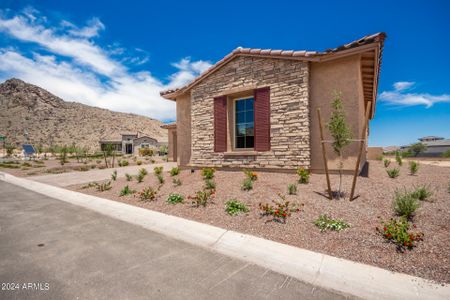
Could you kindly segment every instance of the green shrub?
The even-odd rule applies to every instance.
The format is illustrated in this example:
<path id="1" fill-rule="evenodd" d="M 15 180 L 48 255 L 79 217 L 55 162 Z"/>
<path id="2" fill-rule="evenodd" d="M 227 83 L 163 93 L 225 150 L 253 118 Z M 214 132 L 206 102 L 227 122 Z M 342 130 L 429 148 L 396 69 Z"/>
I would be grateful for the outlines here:
<path id="1" fill-rule="evenodd" d="M 384 166 L 385 168 L 389 167 L 389 166 L 391 162 L 391 160 L 389 159 L 385 159 L 383 160 Z"/>
<path id="2" fill-rule="evenodd" d="M 128 160 L 119 160 L 118 164 L 120 168 L 121 167 L 128 166 L 129 164 Z"/>
<path id="3" fill-rule="evenodd" d="M 409 167 L 410 173 L 411 175 L 415 175 L 417 172 L 419 168 L 419 163 L 415 161 L 410 161 L 409 163 Z"/>
<path id="4" fill-rule="evenodd" d="M 396 191 L 395 194 L 394 198 L 393 205 L 395 211 L 399 216 L 403 216 L 407 218 L 407 219 L 411 218 L 414 213 L 419 206 L 419 204 L 418 199 L 413 196 L 412 193 L 410 193 L 406 191 L 400 192 L 402 191 Z"/>
<path id="5" fill-rule="evenodd" d="M 450 150 L 445 151 L 443 154 L 442 152 L 442 157 L 445 157 L 450 158 Z"/>
<path id="6" fill-rule="evenodd" d="M 253 181 L 256 181 L 258 177 L 257 173 L 252 171 L 246 170 L 244 169 L 243 171 L 247 178 L 248 178 Z"/>
<path id="7" fill-rule="evenodd" d="M 216 186 L 215 182 L 213 181 L 215 180 L 210 179 L 206 179 L 205 182 L 205 189 L 210 190 L 215 190 Z"/>
<path id="8" fill-rule="evenodd" d="M 403 166 L 401 165 L 403 164 L 402 157 L 399 151 L 397 151 L 396 154 L 395 158 L 399 166 Z"/>
<path id="9" fill-rule="evenodd" d="M 393 168 L 391 169 L 387 169 L 386 171 L 389 177 L 391 178 L 395 178 L 399 176 L 400 170 L 397 168 Z"/>
<path id="10" fill-rule="evenodd" d="M 157 178 L 160 184 L 164 184 L 165 181 L 163 176 L 160 174 L 159 175 L 158 173 Z"/>
<path id="11" fill-rule="evenodd" d="M 307 184 L 309 182 L 309 178 L 310 176 L 309 171 L 302 167 L 298 169 L 297 168 L 297 173 L 299 177 L 299 178 L 298 182 L 302 184 Z"/>
<path id="12" fill-rule="evenodd" d="M 238 214 L 241 213 L 245 213 L 249 212 L 249 210 L 245 203 L 243 203 L 235 199 L 230 199 L 232 200 L 228 200 L 225 204 L 225 210 L 228 214 L 233 216 Z"/>
<path id="13" fill-rule="evenodd" d="M 412 197 L 413 197 L 421 201 L 425 201 L 431 197 L 432 196 L 432 192 L 430 191 L 428 186 L 424 185 L 422 185 L 417 187 L 416 187 L 414 191 L 412 192 L 411 193 Z"/>
<path id="14" fill-rule="evenodd" d="M 174 167 L 170 170 L 169 174 L 170 172 L 170 176 L 173 176 L 171 177 L 178 175 L 180 171 L 179 168 L 180 167 Z"/>
<path id="15" fill-rule="evenodd" d="M 201 172 L 203 178 L 206 179 L 212 179 L 214 177 L 215 169 L 213 168 L 203 168 Z"/>
<path id="16" fill-rule="evenodd" d="M 133 176 L 127 173 L 125 174 L 126 180 L 127 181 L 131 181 L 133 177 L 131 177 Z"/>
<path id="17" fill-rule="evenodd" d="M 289 184 L 288 187 L 288 194 L 291 195 L 296 195 L 297 193 L 297 185 L 295 184 Z"/>
<path id="18" fill-rule="evenodd" d="M 340 231 L 350 227 L 348 223 L 343 220 L 339 219 L 333 219 L 324 214 L 325 215 L 320 215 L 318 219 L 314 221 L 314 224 L 319 228 L 321 232 L 328 230 Z"/>
<path id="19" fill-rule="evenodd" d="M 138 183 L 142 183 L 145 177 L 146 176 L 142 173 L 140 171 L 136 177 L 136 179 Z"/>
<path id="20" fill-rule="evenodd" d="M 133 194 L 137 191 L 130 189 L 128 185 L 126 185 L 120 192 L 120 196 L 125 196 Z"/>
<path id="21" fill-rule="evenodd" d="M 172 204 L 174 204 L 183 203 L 184 199 L 185 198 L 181 195 L 176 193 L 170 193 L 167 199 L 167 203 Z"/>
<path id="22" fill-rule="evenodd" d="M 188 198 L 192 200 L 192 204 L 193 204 L 197 207 L 201 206 L 205 206 L 204 207 L 211 202 L 213 197 L 214 197 L 214 191 L 210 190 L 204 190 L 200 191 L 197 191 L 195 195 L 196 196 L 189 196 Z"/>
<path id="23" fill-rule="evenodd" d="M 180 179 L 178 178 L 173 178 L 172 182 L 174 186 L 178 186 L 182 185 L 182 183 Z"/>
<path id="24" fill-rule="evenodd" d="M 375 159 L 379 161 L 383 161 L 383 157 L 384 159 L 383 155 L 377 155 Z"/>
<path id="25" fill-rule="evenodd" d="M 118 180 L 117 179 L 117 170 L 114 170 L 111 176 L 111 179 L 114 181 Z"/>
<path id="26" fill-rule="evenodd" d="M 148 172 L 145 168 L 141 168 L 140 170 L 139 168 L 139 174 L 145 175 L 144 176 L 148 174 Z"/>
<path id="27" fill-rule="evenodd" d="M 158 166 L 160 167 L 154 167 L 154 172 L 157 176 L 158 175 L 162 174 L 163 170 L 163 166 Z"/>
<path id="28" fill-rule="evenodd" d="M 387 222 L 382 222 L 383 229 L 377 228 L 377 231 L 388 241 L 394 243 L 397 247 L 397 251 L 403 252 L 407 249 L 412 251 L 412 248 L 416 246 L 416 241 L 420 241 L 423 240 L 423 233 L 419 232 L 410 232 L 411 227 L 411 223 L 407 221 L 406 217 L 401 217 L 395 220 L 394 218 Z M 417 227 L 412 225 L 415 229 Z"/>
<path id="29" fill-rule="evenodd" d="M 136 163 L 138 166 L 142 165 L 142 161 L 141 160 L 137 160 Z"/>
<path id="30" fill-rule="evenodd" d="M 245 178 L 242 184 L 241 189 L 245 191 L 248 191 L 253 189 L 253 181 L 249 178 Z"/>
<path id="31" fill-rule="evenodd" d="M 103 182 L 99 184 L 96 184 L 96 186 L 97 190 L 101 192 L 109 190 L 112 188 L 111 183 L 110 181 L 106 182 Z"/>
<path id="32" fill-rule="evenodd" d="M 150 148 L 146 147 L 147 148 L 139 148 L 139 155 L 142 156 L 153 156 L 154 154 L 154 150 Z"/>
<path id="33" fill-rule="evenodd" d="M 32 164 L 28 162 L 23 162 L 22 165 L 24 167 L 32 167 Z"/>
<path id="34" fill-rule="evenodd" d="M 17 169 L 21 166 L 14 164 L 12 164 L 0 163 L 0 167 L 2 168 Z"/>
<path id="35" fill-rule="evenodd" d="M 283 195 L 279 194 L 281 201 L 273 200 L 274 205 L 266 204 L 259 203 L 259 207 L 262 212 L 261 215 L 264 216 L 271 216 L 273 217 L 272 221 L 280 222 L 282 223 L 286 223 L 286 219 L 291 216 L 291 213 L 300 211 L 300 209 L 294 205 L 292 205 L 289 200 L 288 202 Z"/>
<path id="36" fill-rule="evenodd" d="M 138 196 L 141 201 L 152 201 L 156 200 L 157 191 L 151 187 L 147 187 L 138 193 Z"/>
<path id="37" fill-rule="evenodd" d="M 95 182 L 90 182 L 87 184 L 82 186 L 81 189 L 85 189 L 93 187 L 97 187 L 98 184 Z"/>

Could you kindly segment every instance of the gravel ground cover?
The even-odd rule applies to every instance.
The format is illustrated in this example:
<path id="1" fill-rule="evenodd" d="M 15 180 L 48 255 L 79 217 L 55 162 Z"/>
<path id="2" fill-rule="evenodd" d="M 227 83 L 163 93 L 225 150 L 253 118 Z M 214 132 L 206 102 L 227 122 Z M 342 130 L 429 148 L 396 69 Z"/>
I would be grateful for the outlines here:
<path id="1" fill-rule="evenodd" d="M 81 185 L 68 187 L 73 190 L 162 212 L 236 231 L 250 234 L 283 243 L 387 269 L 433 280 L 440 283 L 450 283 L 450 195 L 448 188 L 450 181 L 450 168 L 422 164 L 416 176 L 409 175 L 407 163 L 400 167 L 400 176 L 394 179 L 389 178 L 381 161 L 370 161 L 369 177 L 359 177 L 357 187 L 358 198 L 351 202 L 347 199 L 331 200 L 324 197 L 326 183 L 324 175 L 312 174 L 308 184 L 298 184 L 296 195 L 287 195 L 287 184 L 296 182 L 299 177 L 295 174 L 257 172 L 258 178 L 250 191 L 244 191 L 240 188 L 246 175 L 241 171 L 216 171 L 214 179 L 216 188 L 213 202 L 205 207 L 194 207 L 187 196 L 192 196 L 205 185 L 199 170 L 192 173 L 188 170 L 181 171 L 179 175 L 171 177 L 165 169 L 163 175 L 165 182 L 160 188 L 154 201 L 141 202 L 137 194 L 119 197 L 120 191 L 128 184 L 131 190 L 141 191 L 146 187 L 158 188 L 159 184 L 155 174 L 149 173 L 140 184 L 134 177 L 131 182 L 122 177 L 112 182 L 112 189 L 100 193 L 95 187 L 85 188 Z M 424 232 L 424 240 L 417 243 L 417 247 L 402 253 L 397 251 L 395 245 L 387 242 L 375 228 L 381 226 L 381 220 L 388 220 L 395 215 L 392 206 L 395 189 L 411 189 L 422 184 L 427 184 L 433 193 L 430 201 L 422 201 L 413 219 L 418 231 Z M 279 198 L 278 193 L 286 194 L 286 199 L 299 205 L 301 211 L 292 213 L 285 224 L 271 221 L 270 217 L 260 215 L 259 203 L 268 203 Z M 327 231 L 322 233 L 313 223 L 321 214 L 326 214 L 336 219 L 342 219 L 350 224 L 350 228 L 340 231 Z M 237 199 L 249 206 L 250 212 L 232 216 L 225 213 L 225 203 L 231 199 Z M 165 201 L 170 193 L 179 193 L 185 197 L 183 204 L 169 204 Z M 344 176 L 343 190 L 350 192 L 351 176 Z M 332 175 L 331 180 L 334 187 L 338 185 L 338 176 Z M 173 177 L 181 180 L 182 185 L 176 187 L 172 182 Z M 399 167 L 393 161 L 390 167 Z"/>

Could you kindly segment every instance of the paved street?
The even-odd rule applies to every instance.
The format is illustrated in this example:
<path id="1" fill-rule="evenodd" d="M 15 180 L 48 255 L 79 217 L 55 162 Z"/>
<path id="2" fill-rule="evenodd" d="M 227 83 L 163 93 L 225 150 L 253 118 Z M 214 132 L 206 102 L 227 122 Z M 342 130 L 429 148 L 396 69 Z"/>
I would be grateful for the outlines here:
<path id="1" fill-rule="evenodd" d="M 0 299 L 219 299 L 338 299 L 343 297 L 333 293 L 251 264 L 247 263 L 182 242 L 174 240 L 148 230 L 60 201 L 0 181 L 0 283 L 18 283 L 21 290 L 11 291 L 0 290 Z M 23 289 L 23 283 L 36 283 L 28 289 Z"/>

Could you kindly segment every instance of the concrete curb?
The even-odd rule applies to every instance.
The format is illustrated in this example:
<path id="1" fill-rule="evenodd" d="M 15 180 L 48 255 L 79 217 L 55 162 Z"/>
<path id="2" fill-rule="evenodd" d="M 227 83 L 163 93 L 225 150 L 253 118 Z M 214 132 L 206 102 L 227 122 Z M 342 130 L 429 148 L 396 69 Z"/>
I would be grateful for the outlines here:
<path id="1" fill-rule="evenodd" d="M 450 299 L 450 285 L 443 286 L 418 277 L 393 272 L 376 267 L 362 264 L 306 250 L 260 238 L 173 216 L 122 203 L 80 193 L 14 176 L 0 172 L 0 180 L 13 184 L 44 195 L 95 211 L 100 213 L 165 235 L 174 238 L 261 266 L 274 271 L 323 288 L 329 289 L 367 299 Z"/>

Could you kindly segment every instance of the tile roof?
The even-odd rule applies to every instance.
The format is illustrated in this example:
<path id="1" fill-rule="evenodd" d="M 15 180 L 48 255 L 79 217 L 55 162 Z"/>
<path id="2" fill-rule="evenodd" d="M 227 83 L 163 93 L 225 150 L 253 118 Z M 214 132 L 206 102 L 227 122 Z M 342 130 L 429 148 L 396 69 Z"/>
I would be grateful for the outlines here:
<path id="1" fill-rule="evenodd" d="M 375 34 L 365 36 L 359 39 L 343 45 L 320 52 L 318 51 L 312 51 L 300 50 L 302 51 L 286 50 L 260 49 L 256 48 L 246 48 L 238 47 L 204 72 L 190 83 L 182 87 L 174 89 L 165 90 L 160 92 L 160 96 L 165 96 L 169 99 L 169 95 L 183 91 L 188 89 L 195 84 L 237 55 L 245 55 L 250 56 L 252 55 L 279 58 L 304 59 L 314 61 L 320 61 L 321 57 L 329 56 L 342 51 L 367 45 L 379 42 L 382 46 L 386 35 L 383 31 Z"/>

